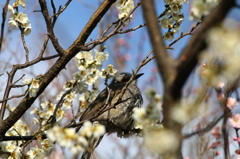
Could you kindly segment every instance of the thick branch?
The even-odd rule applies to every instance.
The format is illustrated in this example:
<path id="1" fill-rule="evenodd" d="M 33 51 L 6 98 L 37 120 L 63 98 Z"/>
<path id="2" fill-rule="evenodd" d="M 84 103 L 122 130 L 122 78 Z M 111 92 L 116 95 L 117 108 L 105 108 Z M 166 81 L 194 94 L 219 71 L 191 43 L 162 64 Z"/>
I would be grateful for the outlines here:
<path id="1" fill-rule="evenodd" d="M 159 69 L 161 73 L 162 78 L 165 85 L 171 82 L 175 74 L 173 69 L 174 63 L 173 59 L 169 56 L 165 48 L 164 42 L 163 41 L 161 32 L 159 28 L 158 22 L 158 18 L 156 14 L 156 11 L 154 5 L 154 1 L 152 0 L 147 0 L 149 1 L 143 0 L 140 2 L 142 3 L 143 13 L 144 17 L 146 21 L 147 27 L 151 42 L 154 52 L 155 57 L 156 55 L 156 61 Z"/>
<path id="2" fill-rule="evenodd" d="M 202 50 L 206 47 L 205 38 L 207 31 L 211 29 L 214 26 L 222 21 L 225 17 L 228 12 L 235 4 L 235 0 L 223 0 L 218 6 L 213 9 L 209 16 L 208 15 L 204 21 L 203 21 L 201 25 L 194 34 L 188 43 L 188 44 L 181 53 L 178 59 L 178 61 L 181 63 L 178 65 L 177 76 L 173 85 L 172 90 L 173 91 L 178 93 L 172 93 L 175 94 L 175 98 L 179 98 L 180 97 L 180 93 L 183 86 L 190 74 L 195 67 L 198 62 L 198 58 Z"/>
<path id="3" fill-rule="evenodd" d="M 104 0 L 104 2 L 103 2 L 92 16 L 89 21 L 84 28 L 78 37 L 70 47 L 69 47 L 68 51 L 71 52 L 78 52 L 82 49 L 81 48 L 86 41 L 89 36 L 93 30 L 99 22 L 103 16 L 109 9 L 113 3 L 115 3 L 116 0 Z"/>

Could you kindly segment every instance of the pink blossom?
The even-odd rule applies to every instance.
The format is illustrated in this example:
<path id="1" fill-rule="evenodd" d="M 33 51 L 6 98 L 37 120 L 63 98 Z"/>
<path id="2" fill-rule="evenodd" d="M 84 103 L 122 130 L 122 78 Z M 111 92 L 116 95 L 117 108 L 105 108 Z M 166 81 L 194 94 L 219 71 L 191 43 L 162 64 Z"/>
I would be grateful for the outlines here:
<path id="1" fill-rule="evenodd" d="M 126 40 L 124 38 L 120 38 L 117 40 L 117 44 L 121 46 L 126 45 Z"/>
<path id="2" fill-rule="evenodd" d="M 225 84 L 223 82 L 219 81 L 217 84 L 217 87 L 222 89 L 223 88 Z"/>
<path id="3" fill-rule="evenodd" d="M 216 151 L 215 155 L 217 156 L 221 154 L 221 152 L 220 151 Z"/>
<path id="4" fill-rule="evenodd" d="M 72 111 L 68 110 L 70 111 L 66 111 L 66 114 L 65 114 L 68 119 L 72 119 L 73 117 Z"/>
<path id="5" fill-rule="evenodd" d="M 234 98 L 229 97 L 227 100 L 227 107 L 231 110 L 235 108 L 238 104 L 237 100 Z"/>
<path id="6" fill-rule="evenodd" d="M 238 137 L 236 136 L 234 137 L 233 138 L 234 141 L 238 141 Z"/>
<path id="7" fill-rule="evenodd" d="M 235 128 L 240 129 L 240 114 L 236 114 L 234 115 L 229 119 L 230 125 L 234 127 Z"/>
<path id="8" fill-rule="evenodd" d="M 223 93 L 218 93 L 217 96 L 218 100 L 222 101 L 225 97 Z"/>
<path id="9" fill-rule="evenodd" d="M 124 55 L 124 59 L 127 61 L 130 61 L 132 59 L 132 55 L 128 53 Z"/>

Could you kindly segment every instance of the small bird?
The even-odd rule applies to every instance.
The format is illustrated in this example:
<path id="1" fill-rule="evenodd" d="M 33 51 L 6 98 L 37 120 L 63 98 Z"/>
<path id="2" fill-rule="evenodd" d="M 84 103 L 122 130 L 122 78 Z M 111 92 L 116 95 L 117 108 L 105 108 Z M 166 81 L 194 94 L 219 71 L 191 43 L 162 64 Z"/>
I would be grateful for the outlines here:
<path id="1" fill-rule="evenodd" d="M 121 73 L 114 78 L 107 88 L 104 89 L 97 97 L 87 108 L 80 117 L 80 121 L 83 121 L 91 119 L 90 121 L 98 121 L 98 123 L 104 125 L 106 129 L 106 133 L 110 134 L 111 133 L 116 133 L 120 137 L 127 137 L 131 135 L 130 131 L 134 129 L 134 120 L 132 117 L 134 107 L 141 107 L 143 103 L 143 99 L 140 91 L 136 83 L 138 78 L 143 75 L 143 73 L 135 75 L 133 79 L 129 84 L 126 89 L 126 90 L 122 96 L 121 100 L 118 99 L 121 97 L 121 92 L 124 88 L 130 79 L 131 79 L 132 75 L 131 73 Z M 102 140 L 103 136 L 98 139 L 91 140 L 89 144 L 89 148 L 83 152 L 82 159 L 89 159 L 93 150 L 97 147 L 101 140 Z M 98 113 L 104 110 L 108 110 L 100 114 Z"/>

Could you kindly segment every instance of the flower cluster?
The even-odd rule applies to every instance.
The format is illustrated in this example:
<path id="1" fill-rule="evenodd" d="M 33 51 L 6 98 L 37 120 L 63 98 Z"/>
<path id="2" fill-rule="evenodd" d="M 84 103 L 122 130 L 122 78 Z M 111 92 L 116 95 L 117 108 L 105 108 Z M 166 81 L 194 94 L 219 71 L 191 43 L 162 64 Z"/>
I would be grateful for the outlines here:
<path id="1" fill-rule="evenodd" d="M 99 70 L 105 60 L 107 60 L 109 56 L 107 52 L 100 52 L 96 50 L 94 50 L 95 56 L 93 56 L 92 51 L 83 51 L 78 53 L 75 57 L 79 71 L 73 74 L 73 80 L 67 82 L 65 88 L 70 89 L 68 88 L 73 88 L 75 93 L 79 93 L 80 94 L 85 93 L 80 98 L 80 104 L 82 108 L 86 108 L 86 106 L 96 98 L 98 91 L 99 90 L 94 89 L 94 87 L 92 91 L 88 91 L 88 86 L 92 86 L 94 84 L 98 81 L 100 77 L 103 78 L 111 78 L 116 76 L 117 72 L 116 68 L 115 70 L 112 64 L 109 64 L 107 69 L 102 69 L 101 71 Z M 77 81 L 74 87 L 73 86 L 75 82 L 76 81 Z"/>
<path id="2" fill-rule="evenodd" d="M 218 157 L 221 153 L 221 151 L 219 150 L 221 147 L 223 143 L 222 142 L 222 135 L 220 127 L 218 127 L 218 126 L 214 128 L 211 132 L 212 139 L 210 143 L 209 141 L 209 144 L 207 150 L 211 152 L 212 156 L 212 157 L 209 156 L 208 158 L 217 158 L 217 155 Z"/>
<path id="3" fill-rule="evenodd" d="M 77 135 L 74 128 L 68 128 L 64 129 L 64 128 L 58 126 L 54 126 L 53 128 L 47 131 L 47 135 L 49 139 L 53 142 L 57 142 L 60 146 L 67 148 L 71 148 L 70 150 L 75 153 L 79 151 L 84 150 L 82 149 L 88 145 L 88 144 L 87 140 L 84 137 Z"/>
<path id="4" fill-rule="evenodd" d="M 31 159 L 37 158 L 40 156 L 46 156 L 46 154 L 50 152 L 52 147 L 52 141 L 51 143 L 48 139 L 42 140 L 44 141 L 39 140 L 41 143 L 41 147 L 35 146 L 36 147 L 32 147 L 25 153 L 23 153 L 20 146 L 19 145 L 23 144 L 23 141 L 9 141 L 1 142 L 0 146 L 0 150 L 6 152 L 8 152 L 9 156 L 3 158 L 11 158 L 9 159 L 22 158 L 23 156 L 23 154 L 25 154 L 24 158 Z M 9 136 L 27 136 L 30 134 L 29 127 L 20 120 L 18 120 L 14 125 L 14 126 L 7 131 L 6 135 Z M 0 156 L 0 158 L 2 157 L 4 156 Z"/>
<path id="5" fill-rule="evenodd" d="M 97 124 L 98 125 L 94 125 L 90 122 L 88 121 L 84 123 L 79 135 L 76 133 L 74 128 L 63 128 L 58 126 L 54 126 L 52 129 L 48 130 L 47 135 L 50 140 L 54 142 L 56 142 L 61 146 L 66 148 L 70 148 L 70 151 L 75 154 L 78 153 L 88 146 L 88 139 L 91 138 L 97 138 L 105 134 L 105 127 L 101 125 Z"/>
<path id="6" fill-rule="evenodd" d="M 151 89 L 147 89 L 146 94 L 145 92 L 147 98 L 150 102 L 150 103 L 147 108 L 134 108 L 133 117 L 135 121 L 135 128 L 138 129 L 142 129 L 143 135 L 144 144 L 148 149 L 161 155 L 165 153 L 170 153 L 176 149 L 179 143 L 176 134 L 172 131 L 165 128 L 160 124 L 160 114 L 162 110 L 162 99 L 160 95 L 156 93 L 155 89 L 149 88 Z"/>
<path id="7" fill-rule="evenodd" d="M 210 86 L 212 86 L 216 87 L 217 83 L 220 81 L 226 84 L 230 83 L 237 79 L 239 75 L 237 72 L 240 70 L 240 64 L 239 66 L 240 56 L 240 44 L 239 29 L 235 28 L 236 24 L 235 22 L 230 21 L 228 22 L 232 27 L 232 28 L 221 26 L 213 28 L 208 34 L 207 42 L 210 47 L 209 47 L 203 52 L 201 57 L 200 58 L 202 62 L 203 66 L 202 64 L 201 74 Z M 232 39 L 230 40 L 225 40 L 227 39 Z"/>
<path id="8" fill-rule="evenodd" d="M 109 64 L 107 69 L 102 69 L 102 71 L 100 73 L 100 77 L 103 78 L 112 78 L 116 76 L 117 72 L 117 70 L 113 68 L 115 67 L 111 64 Z"/>
<path id="9" fill-rule="evenodd" d="M 86 109 L 86 108 L 89 104 L 90 103 L 95 100 L 98 94 L 99 94 L 99 90 L 94 89 L 90 91 L 88 91 L 86 92 L 79 97 L 80 105 L 81 108 Z"/>
<path id="10" fill-rule="evenodd" d="M 37 91 L 38 93 L 39 85 L 39 79 L 38 78 L 36 79 L 26 78 L 26 80 L 25 78 L 23 82 L 22 80 L 23 83 L 30 86 L 28 92 L 29 92 L 29 96 L 32 97 L 36 97 Z"/>
<path id="11" fill-rule="evenodd" d="M 93 124 L 89 121 L 85 121 L 87 122 L 84 122 L 83 126 L 80 131 L 80 135 L 86 138 L 98 138 L 104 134 L 105 132 L 106 131 L 104 126 L 97 123 L 93 123 Z"/>
<path id="12" fill-rule="evenodd" d="M 21 158 L 22 155 L 20 150 L 22 149 L 18 146 L 17 146 L 16 142 L 12 141 L 8 141 L 6 142 L 1 142 L 0 145 L 0 149 L 2 153 L 1 155 L 0 153 L 0 158 L 4 158 L 13 159 Z M 7 152 L 5 156 L 4 153 L 4 152 Z"/>
<path id="13" fill-rule="evenodd" d="M 170 41 L 174 38 L 174 34 L 178 33 L 179 29 L 180 31 L 180 26 L 184 19 L 184 16 L 182 12 L 181 14 L 182 5 L 189 2 L 187 1 L 189 0 L 164 0 L 165 4 L 166 4 L 165 7 L 166 7 L 164 13 L 163 11 L 163 15 L 160 20 L 160 26 L 165 29 L 169 29 L 168 30 L 164 35 L 164 39 L 168 41 Z"/>
<path id="14" fill-rule="evenodd" d="M 26 0 L 17 0 L 11 5 L 13 6 L 9 5 L 8 6 L 8 10 L 10 14 L 9 19 L 8 25 L 11 26 L 11 27 L 16 29 L 16 28 L 20 27 L 21 30 L 22 28 L 23 33 L 25 36 L 30 34 L 31 32 L 31 27 L 32 29 L 30 21 L 28 18 L 27 14 L 21 13 L 23 12 L 18 12 L 18 6 L 20 5 L 21 7 L 25 7 L 26 5 Z"/>
<path id="15" fill-rule="evenodd" d="M 118 16 L 119 19 L 122 19 L 128 16 L 129 16 L 129 15 L 133 9 L 134 7 L 134 1 L 132 0 L 117 0 L 116 4 L 116 8 L 117 8 L 119 13 Z M 123 24 L 126 25 L 130 22 L 130 20 L 132 17 L 132 15 L 130 15 L 130 18 Z"/>
<path id="16" fill-rule="evenodd" d="M 47 102 L 41 103 L 41 108 L 36 107 L 29 113 L 34 114 L 35 114 L 39 117 L 38 118 L 34 118 L 34 124 L 38 125 L 36 124 L 42 125 L 46 124 L 47 120 L 52 116 L 54 111 L 56 107 L 56 104 L 54 104 L 50 102 L 46 101 Z M 56 120 L 59 121 L 65 117 L 65 112 L 63 108 L 61 106 L 57 111 L 56 116 Z"/>
<path id="17" fill-rule="evenodd" d="M 135 121 L 135 128 L 138 129 L 142 129 L 149 126 L 154 127 L 158 127 L 160 122 L 160 113 L 162 110 L 162 99 L 160 95 L 158 94 L 156 94 L 155 90 L 151 89 L 148 89 L 146 95 L 146 96 L 150 102 L 150 104 L 146 107 L 148 108 L 134 108 L 133 113 L 133 118 Z"/>
<path id="18" fill-rule="evenodd" d="M 190 19 L 193 20 L 198 20 L 203 16 L 205 16 L 209 14 L 212 8 L 216 6 L 220 1 L 221 0 L 193 0 L 191 4 L 191 10 Z"/>
<path id="19" fill-rule="evenodd" d="M 48 139 L 46 139 L 41 142 L 41 146 L 39 148 L 36 144 L 35 146 L 30 148 L 30 150 L 26 152 L 25 157 L 26 158 L 28 159 L 43 158 L 52 151 L 53 145 L 53 143 Z"/>
<path id="20" fill-rule="evenodd" d="M 65 110 L 71 109 L 72 107 L 73 100 L 77 97 L 77 94 L 73 92 L 70 92 L 70 93 L 64 96 L 62 105 L 61 106 L 62 109 Z M 64 84 L 64 89 L 66 90 L 70 89 L 68 87 L 69 85 L 73 85 L 73 83 L 72 83 L 73 81 L 68 81 L 70 82 L 66 82 L 65 86 Z M 55 99 L 59 101 L 62 97 L 64 93 L 65 92 L 61 92 L 57 97 L 57 98 Z"/>
<path id="21" fill-rule="evenodd" d="M 24 136 L 29 135 L 29 129 L 27 125 L 22 122 L 22 120 L 18 120 L 13 126 L 14 127 L 12 127 L 7 131 L 6 135 L 9 136 L 20 136 L 18 135 Z"/>
<path id="22" fill-rule="evenodd" d="M 95 59 L 93 56 L 91 51 L 87 52 L 88 51 L 79 52 L 75 57 L 79 71 L 75 73 L 74 72 L 73 79 L 76 81 L 80 82 L 80 85 L 83 87 L 87 87 L 88 85 L 92 85 L 100 78 L 98 77 L 107 78 L 114 77 L 118 71 L 113 68 L 113 65 L 109 65 L 108 68 L 109 69 L 102 69 L 102 71 L 99 71 L 99 69 L 102 65 L 103 62 L 108 59 L 108 53 L 104 52 L 100 52 L 96 50 L 94 50 L 95 54 Z M 82 93 L 84 89 L 85 88 L 80 88 L 79 90 L 75 90 L 79 93 Z"/>

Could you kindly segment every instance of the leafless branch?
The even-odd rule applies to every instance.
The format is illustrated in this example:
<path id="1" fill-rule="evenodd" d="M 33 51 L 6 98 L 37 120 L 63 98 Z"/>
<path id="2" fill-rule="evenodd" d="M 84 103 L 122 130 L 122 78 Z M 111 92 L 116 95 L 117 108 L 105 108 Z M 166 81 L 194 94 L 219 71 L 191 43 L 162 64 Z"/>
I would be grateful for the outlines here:
<path id="1" fill-rule="evenodd" d="M 184 34 L 182 34 L 175 40 L 168 45 L 168 47 L 170 47 L 184 37 L 188 35 L 192 35 L 192 33 L 201 23 L 201 21 L 200 21 L 198 22 L 197 22 L 195 26 L 192 27 L 190 31 Z"/>
<path id="2" fill-rule="evenodd" d="M 202 128 L 198 130 L 188 134 L 184 134 L 183 137 L 185 139 L 191 137 L 195 135 L 200 135 L 204 133 L 209 132 L 222 118 L 223 120 L 224 114 L 223 114 L 220 116 L 215 120 L 209 123 L 208 124 L 208 125 L 203 128 Z"/>
<path id="3" fill-rule="evenodd" d="M 110 28 L 111 26 L 112 28 L 113 24 L 108 27 L 103 33 L 100 38 L 100 39 L 92 41 L 89 42 L 85 44 L 85 47 L 89 47 L 86 49 L 90 50 L 95 47 L 95 46 L 105 42 L 107 40 L 111 37 L 117 34 L 117 33 L 120 28 L 124 23 L 125 22 L 128 20 L 129 20 L 130 17 L 133 12 L 139 7 L 141 3 L 138 3 L 129 14 L 128 16 L 122 19 L 115 22 L 113 22 L 117 24 L 116 25 L 114 29 L 109 34 L 105 36 L 103 36 Z"/>
<path id="4" fill-rule="evenodd" d="M 58 17 L 68 6 L 72 0 L 68 0 L 64 6 L 56 13 L 54 11 L 54 13 L 51 17 L 51 18 L 56 17 Z"/>
<path id="5" fill-rule="evenodd" d="M 29 51 L 27 46 L 26 43 L 24 35 L 24 31 L 22 27 L 21 29 L 20 25 L 19 28 L 21 32 L 21 37 L 23 45 L 25 51 L 26 61 L 25 63 L 28 63 L 29 61 Z"/>
<path id="6" fill-rule="evenodd" d="M 25 75 L 24 73 L 20 78 L 15 81 L 12 85 L 13 86 L 22 79 Z"/>
<path id="7" fill-rule="evenodd" d="M 157 18 L 153 0 L 145 1 L 144 0 L 140 2 L 142 2 L 143 14 L 147 25 L 148 31 L 152 45 L 156 59 L 158 67 L 161 73 L 162 78 L 164 82 L 165 86 L 173 80 L 173 75 L 175 71 L 173 66 L 175 63 L 173 59 L 169 56 L 165 48 L 164 43 L 162 37 L 161 31 L 159 29 L 158 20 L 158 16 Z"/>
<path id="8" fill-rule="evenodd" d="M 24 90 L 26 91 L 22 94 L 20 95 L 14 95 L 8 98 L 4 98 L 3 100 L 0 100 L 0 104 L 1 103 L 5 102 L 14 98 L 19 98 L 25 96 L 27 94 L 28 90 Z"/>
<path id="9" fill-rule="evenodd" d="M 47 5 L 45 0 L 39 0 L 40 6 L 41 6 L 41 10 L 45 20 L 48 33 L 49 38 L 50 38 L 53 45 L 55 49 L 59 55 L 64 55 L 62 54 L 67 53 L 65 51 L 60 45 L 57 38 L 54 33 L 53 28 L 54 24 L 51 22 L 51 18 L 48 11 Z"/>
<path id="10" fill-rule="evenodd" d="M 10 0 L 7 0 L 4 7 L 3 6 L 2 19 L 1 30 L 0 45 L 0 52 L 1 54 L 2 43 L 3 45 L 4 32 L 4 28 L 6 19 L 6 15 L 8 14 L 6 14 L 8 9 L 8 5 Z"/>

